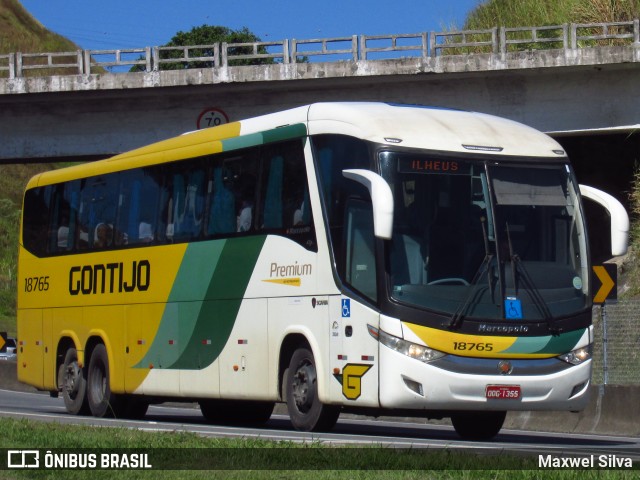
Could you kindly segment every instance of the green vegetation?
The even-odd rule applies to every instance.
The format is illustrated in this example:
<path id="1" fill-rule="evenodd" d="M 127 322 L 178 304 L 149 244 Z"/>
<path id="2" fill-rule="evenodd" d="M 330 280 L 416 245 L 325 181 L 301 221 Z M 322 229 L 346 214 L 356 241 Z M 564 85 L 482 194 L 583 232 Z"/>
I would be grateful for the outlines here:
<path id="1" fill-rule="evenodd" d="M 239 30 L 235 30 L 221 26 L 202 25 L 187 32 L 178 31 L 165 47 L 173 47 L 195 45 L 211 45 L 215 43 L 246 43 L 261 42 L 260 38 L 245 27 Z M 189 62 L 162 64 L 160 69 L 205 68 L 211 68 L 214 63 L 210 62 Z M 233 60 L 228 63 L 232 66 L 266 64 L 275 63 L 271 57 L 262 59 L 242 60 Z M 236 47 L 229 50 L 229 55 L 245 55 L 253 53 L 252 47 Z M 174 58 L 183 56 L 183 51 L 164 51 L 161 58 Z M 189 56 L 212 56 L 212 51 L 205 51 L 193 50 Z M 268 53 L 265 47 L 259 47 L 258 54 L 264 54 Z"/>
<path id="2" fill-rule="evenodd" d="M 74 51 L 81 48 L 62 36 L 48 30 L 27 12 L 18 0 L 0 0 L 0 53 L 7 53 L 20 51 L 33 53 L 48 52 L 63 52 Z"/>
<path id="3" fill-rule="evenodd" d="M 544 478 L 565 479 L 625 478 L 626 471 L 582 470 L 578 472 L 563 470 L 539 470 L 537 455 L 518 456 L 487 452 L 477 454 L 470 450 L 398 449 L 379 446 L 367 447 L 333 447 L 316 442 L 303 444 L 252 439 L 205 438 L 192 433 L 180 432 L 159 433 L 120 428 L 100 428 L 65 425 L 4 418 L 0 420 L 0 448 L 51 449 L 66 448 L 65 452 L 84 453 L 78 449 L 91 449 L 100 454 L 116 448 L 121 453 L 149 453 L 149 463 L 157 468 L 184 468 L 184 470 L 118 471 L 118 478 L 210 478 L 213 473 L 202 470 L 189 470 L 208 467 L 216 470 L 216 475 L 228 478 L 258 478 L 273 479 L 305 477 L 311 479 L 335 478 L 354 479 L 414 479 L 502 479 L 515 480 Z M 3 471 L 0 478 L 62 478 L 83 478 L 98 476 L 110 477 L 114 472 L 66 470 L 62 472 L 40 470 L 27 472 Z"/>
<path id="4" fill-rule="evenodd" d="M 634 177 L 631 190 L 629 194 L 629 212 L 631 219 L 629 236 L 630 254 L 628 259 L 623 266 L 624 283 L 628 289 L 624 294 L 625 297 L 637 297 L 640 293 L 640 270 L 637 257 L 640 250 L 640 221 L 637 220 L 640 218 L 640 169 L 637 169 Z"/>
<path id="5" fill-rule="evenodd" d="M 509 27 L 561 25 L 565 23 L 594 23 L 628 21 L 640 17 L 640 0 L 520 0 L 516 1 L 508 0 L 490 0 L 479 5 L 469 13 L 462 29 L 488 29 L 497 26 Z"/>
<path id="6" fill-rule="evenodd" d="M 0 54 L 16 52 L 29 53 L 58 52 L 75 52 L 81 48 L 64 37 L 48 30 L 25 10 L 18 0 L 0 0 Z M 28 70 L 24 71 L 24 76 L 35 76 L 77 73 L 77 69 L 61 68 L 50 68 L 42 70 Z M 47 64 L 45 58 L 32 57 L 23 59 L 24 66 Z M 58 63 L 66 63 L 75 62 L 75 56 L 58 58 Z M 8 72 L 1 72 L 0 77 L 8 77 Z"/>

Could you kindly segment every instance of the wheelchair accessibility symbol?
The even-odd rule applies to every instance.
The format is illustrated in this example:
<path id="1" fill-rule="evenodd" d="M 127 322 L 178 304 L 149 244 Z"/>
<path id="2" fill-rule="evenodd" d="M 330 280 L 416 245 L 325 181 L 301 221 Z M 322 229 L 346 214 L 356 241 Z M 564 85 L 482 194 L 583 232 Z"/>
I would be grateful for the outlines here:
<path id="1" fill-rule="evenodd" d="M 342 318 L 346 318 L 350 317 L 350 299 L 342 299 L 342 315 L 341 313 Z"/>
<path id="2" fill-rule="evenodd" d="M 515 297 L 507 297 L 505 301 L 505 315 L 507 319 L 523 319 L 522 310 L 522 305 L 520 300 Z"/>

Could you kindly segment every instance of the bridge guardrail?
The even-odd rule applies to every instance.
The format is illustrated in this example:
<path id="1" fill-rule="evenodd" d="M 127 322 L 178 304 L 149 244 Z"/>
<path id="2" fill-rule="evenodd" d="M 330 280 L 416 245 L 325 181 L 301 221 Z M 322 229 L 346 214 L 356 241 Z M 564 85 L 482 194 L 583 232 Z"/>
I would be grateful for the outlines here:
<path id="1" fill-rule="evenodd" d="M 505 54 L 525 50 L 576 49 L 607 45 L 631 45 L 640 48 L 640 21 L 636 19 L 628 22 L 615 22 L 514 28 L 496 27 L 485 30 L 467 30 L 444 32 L 423 32 L 414 34 L 368 35 L 300 40 L 296 39 L 268 42 L 236 43 L 215 43 L 211 45 L 181 46 L 171 47 L 161 46 L 127 49 L 99 50 L 79 50 L 75 52 L 28 53 L 18 52 L 0 55 L 0 78 L 18 78 L 28 76 L 30 71 L 49 69 L 54 75 L 63 70 L 67 74 L 90 74 L 98 68 L 128 67 L 148 72 L 161 70 L 163 65 L 180 63 L 185 68 L 200 68 L 205 67 L 222 68 L 242 64 L 248 65 L 269 62 L 287 64 L 300 62 L 310 58 L 322 57 L 324 61 L 373 61 L 401 56 L 428 59 L 447 55 L 484 54 Z"/>

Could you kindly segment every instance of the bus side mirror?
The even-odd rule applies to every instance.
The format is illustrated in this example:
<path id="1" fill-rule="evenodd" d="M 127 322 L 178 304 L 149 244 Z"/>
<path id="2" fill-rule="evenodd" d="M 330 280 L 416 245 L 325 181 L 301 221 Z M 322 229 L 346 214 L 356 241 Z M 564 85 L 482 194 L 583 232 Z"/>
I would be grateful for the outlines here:
<path id="1" fill-rule="evenodd" d="M 612 196 L 607 193 L 593 187 L 583 185 L 579 185 L 581 195 L 599 204 L 607 210 L 611 219 L 611 254 L 614 256 L 624 255 L 627 250 L 629 227 L 629 220 L 627 212 L 620 202 Z"/>
<path id="2" fill-rule="evenodd" d="M 362 169 L 349 169 L 342 172 L 345 177 L 355 181 L 367 187 L 371 197 L 373 210 L 374 234 L 376 237 L 389 240 L 392 236 L 393 217 L 394 211 L 393 195 L 389 184 L 379 175 L 371 171 Z"/>

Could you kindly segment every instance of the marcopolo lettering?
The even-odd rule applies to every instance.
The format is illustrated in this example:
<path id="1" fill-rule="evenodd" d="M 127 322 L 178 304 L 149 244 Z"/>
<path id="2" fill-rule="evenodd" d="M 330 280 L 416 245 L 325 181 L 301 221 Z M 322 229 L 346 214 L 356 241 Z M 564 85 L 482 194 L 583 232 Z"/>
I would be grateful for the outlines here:
<path id="1" fill-rule="evenodd" d="M 517 333 L 526 333 L 529 331 L 529 327 L 525 325 L 500 325 L 484 324 L 485 323 L 478 325 L 478 332 L 485 333 L 504 333 L 508 334 Z"/>
<path id="2" fill-rule="evenodd" d="M 151 269 L 149 260 L 141 260 L 128 263 L 118 262 L 103 264 L 76 266 L 71 267 L 69 274 L 69 294 L 74 295 L 83 295 L 113 293 L 130 293 L 136 291 L 147 291 L 150 284 Z"/>

